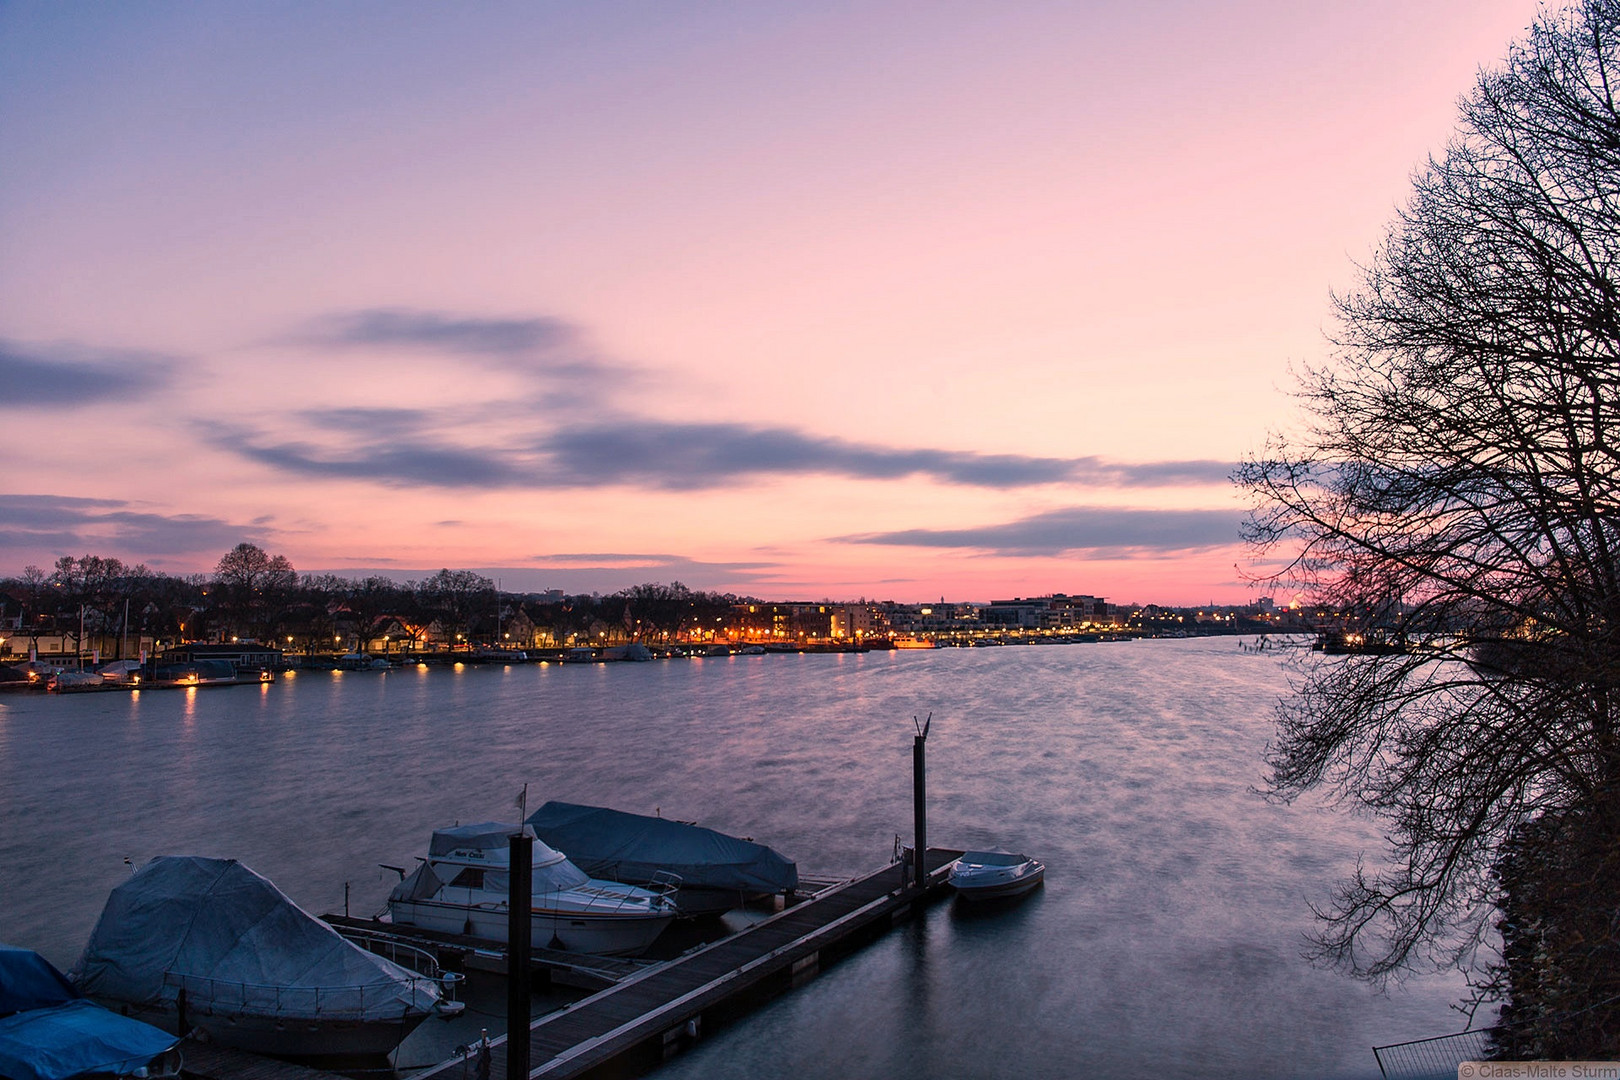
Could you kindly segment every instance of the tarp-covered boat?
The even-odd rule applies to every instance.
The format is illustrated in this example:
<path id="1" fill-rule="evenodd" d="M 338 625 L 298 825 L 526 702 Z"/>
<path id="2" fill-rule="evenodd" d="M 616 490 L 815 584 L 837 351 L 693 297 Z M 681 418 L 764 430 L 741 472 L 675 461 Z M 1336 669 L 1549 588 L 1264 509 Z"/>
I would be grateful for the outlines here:
<path id="1" fill-rule="evenodd" d="M 591 876 L 643 886 L 665 881 L 671 873 L 681 880 L 675 902 L 684 914 L 692 915 L 724 911 L 760 896 L 794 891 L 798 883 L 797 865 L 767 846 L 696 825 L 592 806 L 550 800 L 527 819 L 538 837 L 548 845 L 568 854 L 569 859 Z"/>
<path id="2" fill-rule="evenodd" d="M 111 1012 L 85 999 L 55 967 L 31 950 L 0 944 L 0 1075 L 11 1080 L 59 1080 L 87 1076 L 174 1076 L 178 1066 L 177 1037 L 147 1024 Z"/>
<path id="3" fill-rule="evenodd" d="M 290 1057 L 387 1054 L 441 1003 L 440 982 L 361 949 L 297 906 L 266 879 L 237 861 L 187 855 L 155 858 L 112 892 L 85 950 L 69 977 L 88 996 L 135 1007 L 167 1025 L 177 1024 L 182 1008 L 188 1025 L 202 1027 L 217 1043 L 261 1053 Z"/>

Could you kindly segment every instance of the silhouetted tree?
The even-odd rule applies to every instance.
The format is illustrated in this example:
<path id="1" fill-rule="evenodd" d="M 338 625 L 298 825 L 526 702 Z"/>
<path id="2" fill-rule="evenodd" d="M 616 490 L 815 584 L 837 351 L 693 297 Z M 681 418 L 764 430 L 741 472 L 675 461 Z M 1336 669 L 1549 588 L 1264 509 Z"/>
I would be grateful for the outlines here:
<path id="1" fill-rule="evenodd" d="M 1414 178 L 1415 191 L 1351 294 L 1338 298 L 1337 360 L 1302 377 L 1311 424 L 1302 436 L 1276 440 L 1237 477 L 1256 500 L 1249 531 L 1262 554 L 1288 563 L 1276 578 L 1426 647 L 1304 665 L 1271 753 L 1271 791 L 1285 799 L 1318 788 L 1371 811 L 1387 822 L 1392 856 L 1383 870 L 1358 870 L 1324 914 L 1323 954 L 1370 978 L 1383 978 L 1427 956 L 1483 976 L 1487 993 L 1508 993 L 1515 1025 L 1544 1024 L 1543 1051 L 1572 1057 L 1620 1052 L 1620 1005 L 1575 962 L 1575 935 L 1545 935 L 1530 971 L 1523 948 L 1496 969 L 1476 952 L 1503 907 L 1521 946 L 1536 919 L 1603 931 L 1579 947 L 1617 953 L 1614 900 L 1620 893 L 1620 421 L 1620 120 L 1612 88 L 1620 71 L 1620 0 L 1588 0 L 1564 14 L 1543 14 L 1500 69 L 1484 73 L 1464 103 L 1455 139 Z M 1587 875 L 1580 890 L 1519 890 L 1542 868 L 1566 868 L 1573 857 Z M 1602 1039 L 1575 1049 L 1558 1043 L 1554 1020 L 1575 1010 Z M 1563 987 L 1559 999 L 1529 1000 L 1530 985 Z"/>
<path id="2" fill-rule="evenodd" d="M 234 626 L 247 636 L 260 637 L 272 634 L 288 591 L 297 584 L 297 573 L 284 555 L 271 556 L 255 544 L 243 542 L 221 557 L 215 569 L 215 585 L 220 606 Z"/>
<path id="3" fill-rule="evenodd" d="M 426 612 L 439 619 L 453 642 L 469 633 L 470 623 L 485 611 L 493 622 L 496 601 L 494 581 L 472 571 L 443 569 L 417 585 L 417 594 Z"/>

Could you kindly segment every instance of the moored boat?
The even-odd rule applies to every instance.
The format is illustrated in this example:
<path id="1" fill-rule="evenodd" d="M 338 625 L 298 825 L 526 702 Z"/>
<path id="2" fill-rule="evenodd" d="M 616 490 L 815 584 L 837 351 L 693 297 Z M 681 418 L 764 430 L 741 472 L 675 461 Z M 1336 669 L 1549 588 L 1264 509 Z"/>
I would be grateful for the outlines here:
<path id="1" fill-rule="evenodd" d="M 438 1011 L 448 984 L 436 973 L 418 974 L 358 947 L 296 905 L 267 880 L 235 860 L 170 856 L 155 858 L 113 890 L 85 950 L 69 976 L 80 991 L 93 998 L 126 1007 L 165 1028 L 200 1028 L 218 1044 L 280 1057 L 331 1057 L 387 1054 L 424 1019 Z"/>
<path id="2" fill-rule="evenodd" d="M 137 1020 L 118 1015 L 87 1000 L 55 967 L 31 950 L 0 944 L 0 1075 L 13 1080 L 67 1080 L 80 1077 L 164 1077 L 180 1075 L 179 1037 Z"/>
<path id="3" fill-rule="evenodd" d="M 570 860 L 591 876 L 648 887 L 679 879 L 675 902 L 683 916 L 716 914 L 769 895 L 791 893 L 798 885 L 796 864 L 765 845 L 685 822 L 586 805 L 548 801 L 527 819 L 540 841 L 569 853 Z"/>
<path id="4" fill-rule="evenodd" d="M 998 899 L 1023 895 L 1041 884 L 1044 878 L 1044 864 L 1028 856 L 1001 851 L 968 851 L 951 864 L 948 880 L 962 898 L 968 900 Z"/>
<path id="5" fill-rule="evenodd" d="M 511 836 L 521 829 L 533 838 L 534 830 L 528 826 L 492 822 L 434 830 L 426 860 L 390 892 L 389 917 L 397 924 L 500 941 L 508 939 Z M 535 945 L 595 954 L 635 955 L 645 951 L 679 913 L 667 889 L 658 891 L 590 877 L 561 853 L 536 839 L 532 850 L 531 933 Z"/>

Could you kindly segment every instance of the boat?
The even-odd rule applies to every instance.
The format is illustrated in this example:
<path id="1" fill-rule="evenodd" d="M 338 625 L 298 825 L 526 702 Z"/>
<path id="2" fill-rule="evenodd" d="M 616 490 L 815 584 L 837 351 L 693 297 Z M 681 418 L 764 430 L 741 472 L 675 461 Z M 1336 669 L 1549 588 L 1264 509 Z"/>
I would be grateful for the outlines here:
<path id="1" fill-rule="evenodd" d="M 604 661 L 615 661 L 646 662 L 654 659 L 653 653 L 643 644 L 634 642 L 629 644 L 610 646 L 605 649 L 600 657 Z"/>
<path id="2" fill-rule="evenodd" d="M 279 1057 L 355 1057 L 387 1054 L 428 1016 L 456 1011 L 442 1008 L 459 978 L 414 972 L 355 945 L 293 903 L 269 881 L 237 861 L 196 856 L 162 856 L 149 862 L 111 892 L 87 946 L 68 977 L 84 995 L 128 1009 L 155 1024 L 178 1031 L 200 1028 L 214 1043 Z"/>
<path id="3" fill-rule="evenodd" d="M 13 1080 L 66 1080 L 77 1077 L 178 1077 L 180 1068 L 179 1037 L 141 1021 L 121 1016 L 85 999 L 64 975 L 34 951 L 0 943 L 0 1075 Z"/>
<path id="4" fill-rule="evenodd" d="M 500 941 L 508 937 L 510 838 L 520 830 L 532 838 L 535 831 L 530 826 L 492 822 L 434 830 L 426 860 L 390 892 L 388 914 L 394 924 Z M 669 888 L 651 889 L 590 877 L 559 851 L 536 839 L 532 848 L 531 931 L 533 944 L 562 950 L 605 955 L 636 955 L 645 951 L 678 914 Z"/>
<path id="5" fill-rule="evenodd" d="M 998 899 L 1020 896 L 1039 886 L 1044 878 L 1044 863 L 1024 855 L 995 850 L 966 852 L 950 865 L 948 882 L 964 900 Z"/>
<path id="6" fill-rule="evenodd" d="M 794 892 L 798 883 L 796 864 L 765 845 L 689 823 L 586 805 L 549 800 L 526 820 L 540 840 L 548 845 L 569 852 L 570 860 L 591 876 L 650 887 L 678 878 L 675 903 L 683 917 L 717 914 L 767 896 Z"/>
<path id="7" fill-rule="evenodd" d="M 53 693 L 75 692 L 101 689 L 104 682 L 103 676 L 98 672 L 75 671 L 60 671 L 50 676 L 47 682 L 47 689 Z"/>

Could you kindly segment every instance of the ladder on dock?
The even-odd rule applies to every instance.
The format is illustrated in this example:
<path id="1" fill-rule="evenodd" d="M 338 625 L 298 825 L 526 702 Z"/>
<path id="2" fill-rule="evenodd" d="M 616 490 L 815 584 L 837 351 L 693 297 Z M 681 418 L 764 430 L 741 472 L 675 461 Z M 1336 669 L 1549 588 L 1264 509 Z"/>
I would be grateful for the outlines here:
<path id="1" fill-rule="evenodd" d="M 961 851 L 928 848 L 926 864 L 929 872 L 924 890 L 901 887 L 902 867 L 896 863 L 828 890 L 736 934 L 650 968 L 563 1009 L 537 1018 L 530 1023 L 530 1080 L 574 1078 L 617 1059 L 646 1054 L 652 1064 L 669 1048 L 698 1036 L 705 1011 L 746 1008 L 815 975 L 823 961 L 848 952 L 914 914 L 914 908 L 946 891 L 947 866 Z M 455 1058 L 414 1074 L 412 1080 L 451 1080 L 461 1075 L 463 1059 Z M 492 1077 L 505 1076 L 505 1035 L 492 1041 Z"/>

